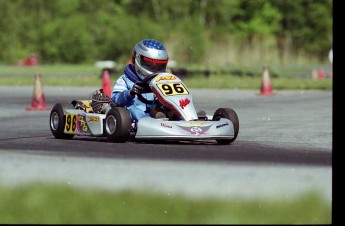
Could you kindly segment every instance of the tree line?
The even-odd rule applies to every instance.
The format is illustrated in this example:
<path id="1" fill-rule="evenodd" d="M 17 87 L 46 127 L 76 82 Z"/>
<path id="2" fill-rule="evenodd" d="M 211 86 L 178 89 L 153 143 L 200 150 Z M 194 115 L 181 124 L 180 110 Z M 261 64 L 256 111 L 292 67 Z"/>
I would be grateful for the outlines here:
<path id="1" fill-rule="evenodd" d="M 172 46 L 176 58 L 182 59 L 187 63 L 195 63 L 202 62 L 208 54 L 210 43 L 225 43 L 230 38 L 239 40 L 240 45 L 250 46 L 266 42 L 274 42 L 273 46 L 278 50 L 279 56 L 283 63 L 285 51 L 290 51 L 297 56 L 301 54 L 323 60 L 332 46 L 333 38 L 333 0 L 173 0 L 0 0 L 0 48 L 0 63 L 11 64 L 33 52 L 38 55 L 42 63 L 68 63 L 75 64 L 93 62 L 97 60 L 128 60 L 132 48 L 138 41 L 144 38 L 154 38 Z"/>

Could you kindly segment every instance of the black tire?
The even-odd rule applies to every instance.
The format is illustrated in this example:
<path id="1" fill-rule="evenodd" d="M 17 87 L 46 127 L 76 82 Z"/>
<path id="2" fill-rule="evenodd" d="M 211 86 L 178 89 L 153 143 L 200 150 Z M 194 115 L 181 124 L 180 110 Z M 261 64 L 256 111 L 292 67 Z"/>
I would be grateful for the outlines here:
<path id="1" fill-rule="evenodd" d="M 236 113 L 233 109 L 227 108 L 220 108 L 215 111 L 215 112 L 212 119 L 214 121 L 218 121 L 222 118 L 226 118 L 230 120 L 233 124 L 234 130 L 234 137 L 231 139 L 216 139 L 217 143 L 220 144 L 229 144 L 233 142 L 237 137 L 239 130 L 239 122 L 238 117 Z"/>
<path id="2" fill-rule="evenodd" d="M 53 106 L 53 107 L 50 114 L 50 127 L 51 131 L 55 138 L 60 139 L 71 139 L 75 136 L 72 134 L 65 134 L 64 132 L 65 122 L 66 118 L 64 112 L 64 108 L 62 104 L 58 103 Z"/>
<path id="3" fill-rule="evenodd" d="M 112 108 L 107 112 L 105 122 L 105 133 L 109 140 L 113 142 L 119 143 L 123 143 L 128 139 L 132 125 L 131 127 L 131 119 L 128 110 L 122 107 L 114 107 L 116 108 Z"/>

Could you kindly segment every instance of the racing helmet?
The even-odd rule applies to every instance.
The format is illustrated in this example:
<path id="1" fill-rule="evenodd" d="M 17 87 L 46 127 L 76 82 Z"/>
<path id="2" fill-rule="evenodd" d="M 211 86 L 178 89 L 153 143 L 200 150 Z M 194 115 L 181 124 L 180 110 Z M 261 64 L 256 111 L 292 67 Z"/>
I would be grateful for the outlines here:
<path id="1" fill-rule="evenodd" d="M 151 39 L 144 39 L 136 44 L 132 51 L 131 62 L 134 67 L 138 77 L 142 80 L 147 76 L 154 73 L 159 72 L 165 72 L 167 67 L 168 59 L 168 54 L 163 44 L 157 40 Z"/>

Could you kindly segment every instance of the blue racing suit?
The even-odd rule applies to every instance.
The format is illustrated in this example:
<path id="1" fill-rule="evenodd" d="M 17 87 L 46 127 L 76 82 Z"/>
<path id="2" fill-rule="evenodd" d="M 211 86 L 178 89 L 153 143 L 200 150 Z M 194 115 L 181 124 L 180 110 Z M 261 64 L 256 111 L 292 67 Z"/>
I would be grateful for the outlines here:
<path id="1" fill-rule="evenodd" d="M 124 74 L 119 77 L 115 83 L 111 96 L 112 101 L 117 105 L 126 107 L 129 110 L 131 119 L 137 122 L 141 118 L 150 116 L 150 110 L 155 107 L 154 105 L 146 104 L 140 101 L 136 95 L 134 98 L 130 95 L 130 91 L 135 82 L 137 82 L 139 79 L 136 74 L 132 69 L 131 65 L 129 63 L 124 70 Z M 148 100 L 154 100 L 154 93 L 143 93 L 142 95 Z"/>

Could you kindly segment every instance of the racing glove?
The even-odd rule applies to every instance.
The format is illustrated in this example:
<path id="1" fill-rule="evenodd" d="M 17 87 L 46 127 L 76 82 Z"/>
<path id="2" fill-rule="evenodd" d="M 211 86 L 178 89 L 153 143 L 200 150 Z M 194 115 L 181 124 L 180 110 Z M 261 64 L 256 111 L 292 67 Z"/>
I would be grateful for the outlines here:
<path id="1" fill-rule="evenodd" d="M 130 95 L 134 98 L 136 94 L 139 94 L 143 92 L 144 90 L 142 82 L 136 82 L 133 86 L 130 91 Z"/>

